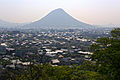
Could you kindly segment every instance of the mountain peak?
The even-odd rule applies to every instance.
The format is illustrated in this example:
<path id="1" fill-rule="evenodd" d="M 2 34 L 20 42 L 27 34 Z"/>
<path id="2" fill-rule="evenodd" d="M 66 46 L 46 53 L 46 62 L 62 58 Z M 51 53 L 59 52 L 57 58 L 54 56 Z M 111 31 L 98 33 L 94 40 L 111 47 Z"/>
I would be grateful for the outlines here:
<path id="1" fill-rule="evenodd" d="M 50 12 L 48 15 L 59 15 L 63 14 L 66 15 L 67 13 L 61 8 L 57 8 L 59 9 L 56 9 Z"/>
<path id="2" fill-rule="evenodd" d="M 65 11 L 61 8 L 56 8 L 58 9 L 52 10 L 55 11 Z"/>

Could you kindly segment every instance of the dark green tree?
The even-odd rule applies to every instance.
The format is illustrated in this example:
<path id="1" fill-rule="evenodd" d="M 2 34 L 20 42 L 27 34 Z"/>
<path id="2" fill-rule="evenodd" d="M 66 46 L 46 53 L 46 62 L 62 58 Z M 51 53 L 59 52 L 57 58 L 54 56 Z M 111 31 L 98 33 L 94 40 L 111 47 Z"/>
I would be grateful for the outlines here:
<path id="1" fill-rule="evenodd" d="M 111 31 L 111 37 L 106 37 L 98 39 L 96 44 L 93 44 L 91 47 L 91 52 L 92 50 L 94 54 L 91 56 L 92 60 L 95 61 L 98 69 L 97 70 L 99 73 L 104 74 L 108 76 L 109 76 L 110 79 L 108 80 L 112 79 L 110 80 L 120 80 L 120 61 L 119 63 L 120 59 L 120 28 L 117 28 Z"/>

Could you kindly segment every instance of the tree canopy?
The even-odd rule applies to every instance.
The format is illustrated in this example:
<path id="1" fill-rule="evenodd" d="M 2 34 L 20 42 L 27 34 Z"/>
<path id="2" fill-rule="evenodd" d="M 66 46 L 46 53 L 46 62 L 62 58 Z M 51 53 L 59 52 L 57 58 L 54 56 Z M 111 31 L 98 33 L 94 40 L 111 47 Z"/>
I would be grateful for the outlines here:
<path id="1" fill-rule="evenodd" d="M 94 44 L 91 46 L 91 50 L 92 50 L 94 54 L 91 56 L 92 60 L 96 62 L 96 64 L 98 67 L 98 72 L 102 74 L 108 75 L 112 80 L 119 80 L 120 78 L 120 61 L 119 63 L 120 59 L 120 28 L 117 28 L 111 31 L 111 37 L 106 37 L 98 39 L 96 44 Z"/>

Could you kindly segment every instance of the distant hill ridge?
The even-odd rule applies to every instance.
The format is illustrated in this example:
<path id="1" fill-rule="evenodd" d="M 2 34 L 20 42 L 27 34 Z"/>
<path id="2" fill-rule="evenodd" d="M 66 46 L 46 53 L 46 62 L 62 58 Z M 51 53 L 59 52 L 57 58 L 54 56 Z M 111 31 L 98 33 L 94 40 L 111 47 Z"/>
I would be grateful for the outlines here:
<path id="1" fill-rule="evenodd" d="M 23 26 L 29 23 L 15 23 L 9 22 L 2 20 L 0 20 L 0 28 L 18 28 L 19 26 Z"/>

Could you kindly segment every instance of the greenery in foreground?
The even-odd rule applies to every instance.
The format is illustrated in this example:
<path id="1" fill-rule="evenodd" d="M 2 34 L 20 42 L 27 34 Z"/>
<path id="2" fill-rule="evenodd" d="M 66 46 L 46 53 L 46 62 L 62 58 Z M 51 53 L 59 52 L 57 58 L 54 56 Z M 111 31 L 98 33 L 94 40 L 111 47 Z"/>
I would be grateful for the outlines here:
<path id="1" fill-rule="evenodd" d="M 86 65 L 76 66 L 71 67 L 67 66 L 54 66 L 54 67 L 48 64 L 44 65 L 34 65 L 30 70 L 30 68 L 23 73 L 22 75 L 18 75 L 16 79 L 17 80 L 103 80 L 107 79 L 107 76 L 99 74 L 99 73 L 94 71 L 95 65 L 91 65 L 91 62 L 88 61 L 84 63 Z"/>
<path id="2" fill-rule="evenodd" d="M 97 73 L 98 71 L 101 75 L 102 74 L 109 76 L 111 80 L 120 80 L 120 28 L 118 28 L 111 31 L 111 38 L 106 37 L 98 39 L 97 42 L 98 42 L 97 44 L 93 44 L 91 48 L 91 49 L 94 53 L 91 58 L 92 58 L 92 60 L 96 62 L 97 69 Z"/>
<path id="3" fill-rule="evenodd" d="M 73 67 L 67 66 L 52 66 L 48 64 L 42 65 L 30 65 L 28 69 L 21 72 L 21 74 L 15 74 L 12 78 L 16 80 L 120 80 L 120 47 L 120 28 L 114 29 L 116 30 L 111 31 L 111 38 L 109 38 L 107 37 L 98 39 L 96 44 L 91 45 L 91 51 L 95 54 L 91 55 L 91 57 L 92 61 L 85 61 L 82 65 L 76 66 L 78 65 L 71 66 Z M 9 78 L 8 80 L 10 80 Z"/>

